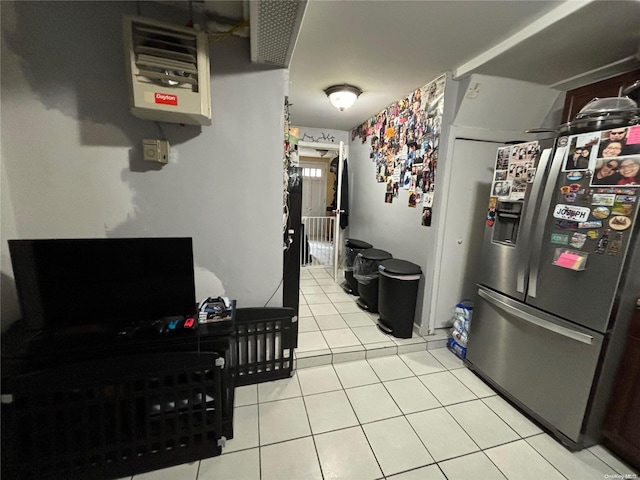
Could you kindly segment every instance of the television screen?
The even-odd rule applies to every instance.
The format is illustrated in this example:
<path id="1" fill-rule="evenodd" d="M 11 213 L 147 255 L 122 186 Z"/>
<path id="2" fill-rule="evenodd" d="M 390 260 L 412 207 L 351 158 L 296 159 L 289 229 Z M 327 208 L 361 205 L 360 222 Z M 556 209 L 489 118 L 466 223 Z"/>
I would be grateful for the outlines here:
<path id="1" fill-rule="evenodd" d="M 108 239 L 9 240 L 9 247 L 17 289 L 26 327 L 31 329 L 60 330 L 84 326 L 108 325 L 118 327 L 141 321 L 151 321 L 166 316 L 187 315 L 195 309 L 195 291 L 192 238 L 119 238 Z"/>

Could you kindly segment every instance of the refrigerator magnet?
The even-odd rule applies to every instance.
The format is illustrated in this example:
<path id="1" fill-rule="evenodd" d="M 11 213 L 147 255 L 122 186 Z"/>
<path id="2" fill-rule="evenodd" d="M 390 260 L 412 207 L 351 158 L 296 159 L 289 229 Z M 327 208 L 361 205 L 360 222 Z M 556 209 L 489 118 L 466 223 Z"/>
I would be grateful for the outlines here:
<path id="1" fill-rule="evenodd" d="M 597 239 L 598 237 L 598 231 L 594 230 L 590 230 L 587 232 L 587 236 L 592 239 Z"/>
<path id="2" fill-rule="evenodd" d="M 576 201 L 576 197 L 577 197 L 576 193 L 575 193 L 572 192 L 565 195 L 565 201 L 570 202 L 568 203 L 573 203 Z"/>
<path id="3" fill-rule="evenodd" d="M 570 241 L 570 246 L 574 248 L 580 249 L 583 247 L 587 237 L 587 235 L 583 233 L 579 233 L 577 232 L 575 233 L 574 233 Z"/>
<path id="4" fill-rule="evenodd" d="M 613 206 L 616 198 L 616 194 L 596 194 L 598 193 L 592 195 L 592 205 Z"/>
<path id="5" fill-rule="evenodd" d="M 571 190 L 570 186 L 563 186 L 559 188 L 561 189 L 560 190 L 561 194 L 565 195 L 571 192 Z"/>
<path id="6" fill-rule="evenodd" d="M 587 220 L 591 212 L 589 208 L 577 206 L 561 204 L 556 204 L 553 214 L 554 218 L 567 220 L 571 220 L 577 222 L 582 222 Z"/>
<path id="7" fill-rule="evenodd" d="M 578 228 L 583 229 L 595 229 L 600 228 L 603 226 L 602 221 L 598 220 L 593 221 L 581 222 L 578 224 Z"/>
<path id="8" fill-rule="evenodd" d="M 625 216 L 617 215 L 612 217 L 609 221 L 609 226 L 614 230 L 620 231 L 628 229 L 632 223 L 630 218 Z"/>
<path id="9" fill-rule="evenodd" d="M 569 235 L 567 234 L 553 233 L 551 235 L 551 243 L 553 244 L 564 245 L 568 245 L 569 241 Z"/>
<path id="10" fill-rule="evenodd" d="M 610 216 L 610 209 L 604 206 L 598 206 L 592 210 L 592 214 L 595 218 L 600 219 L 604 219 Z"/>
<path id="11" fill-rule="evenodd" d="M 567 179 L 571 181 L 581 180 L 583 177 L 583 173 L 580 171 L 572 171 L 567 174 Z"/>

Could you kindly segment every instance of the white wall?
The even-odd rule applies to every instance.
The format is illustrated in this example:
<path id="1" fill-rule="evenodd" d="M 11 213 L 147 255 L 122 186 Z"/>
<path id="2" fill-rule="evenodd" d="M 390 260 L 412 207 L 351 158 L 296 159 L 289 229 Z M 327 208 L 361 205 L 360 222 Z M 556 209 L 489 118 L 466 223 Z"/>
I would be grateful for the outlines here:
<path id="1" fill-rule="evenodd" d="M 136 2 L 1 2 L 2 26 L 2 134 L 2 328 L 17 320 L 12 274 L 6 256 L 8 238 L 183 236 L 193 237 L 197 296 L 225 294 L 238 300 L 239 306 L 262 306 L 277 288 L 282 274 L 282 173 L 283 105 L 286 88 L 286 70 L 251 65 L 248 40 L 233 37 L 211 44 L 212 125 L 204 128 L 139 120 L 128 112 L 121 19 L 123 13 L 136 14 Z M 163 166 L 140 160 L 142 138 L 161 138 L 163 133 L 171 144 L 170 164 Z M 141 15 L 185 25 L 187 10 L 143 1 Z M 276 294 L 270 305 L 281 305 L 281 295 Z"/>
<path id="2" fill-rule="evenodd" d="M 420 328 L 421 333 L 432 333 L 433 329 L 445 326 L 459 295 L 470 296 L 474 267 L 471 263 L 482 240 L 482 232 L 476 217 L 483 208 L 475 205 L 486 183 L 485 177 L 457 181 L 456 177 L 466 170 L 464 165 L 454 163 L 478 161 L 470 176 L 491 166 L 495 157 L 484 152 L 481 158 L 469 158 L 466 154 L 456 159 L 454 145 L 457 139 L 470 139 L 494 142 L 517 140 L 536 140 L 536 136 L 523 134 L 524 129 L 551 125 L 554 121 L 558 121 L 562 103 L 558 92 L 536 84 L 485 76 L 477 76 L 454 82 L 448 74 L 446 83 L 443 124 L 440 140 L 438 165 L 431 227 L 421 227 L 420 222 L 421 208 L 407 208 L 408 191 L 402 189 L 391 205 L 384 203 L 386 185 L 375 180 L 375 165 L 369 157 L 369 142 L 362 144 L 360 138 L 350 142 L 350 224 L 345 236 L 363 240 L 390 252 L 396 258 L 404 259 L 420 265 L 424 274 L 419 288 L 415 322 Z M 475 98 L 465 98 L 467 88 L 472 81 L 480 82 L 480 92 Z M 464 211 L 466 219 L 458 221 L 449 217 L 457 211 Z M 456 250 L 461 250 L 463 259 L 452 260 Z"/>
<path id="3" fill-rule="evenodd" d="M 406 260 L 419 265 L 423 272 L 423 278 L 420 282 L 414 324 L 428 326 L 429 311 L 432 295 L 433 274 L 435 270 L 436 246 L 439 222 L 443 213 L 440 207 L 443 194 L 443 175 L 447 165 L 446 153 L 449 126 L 452 122 L 457 92 L 457 84 L 447 74 L 442 131 L 440 136 L 438 166 L 433 207 L 432 227 L 421 227 L 422 203 L 415 208 L 408 207 L 408 190 L 400 189 L 398 197 L 390 204 L 385 203 L 386 184 L 377 182 L 375 172 L 375 163 L 369 158 L 370 146 L 369 139 L 364 145 L 359 137 L 349 143 L 349 226 L 345 233 L 345 238 L 355 238 L 371 243 L 374 247 L 388 251 L 396 258 Z M 425 84 L 431 80 L 426 79 Z"/>

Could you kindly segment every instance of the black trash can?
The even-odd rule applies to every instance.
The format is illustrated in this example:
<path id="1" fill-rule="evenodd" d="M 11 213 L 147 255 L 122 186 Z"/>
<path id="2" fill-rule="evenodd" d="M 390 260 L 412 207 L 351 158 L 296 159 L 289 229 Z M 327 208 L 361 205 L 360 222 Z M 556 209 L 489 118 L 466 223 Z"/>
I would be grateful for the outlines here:
<path id="1" fill-rule="evenodd" d="M 417 298 L 418 288 L 422 272 L 420 266 L 404 260 L 396 259 L 389 259 L 381 262 L 379 266 L 378 305 L 380 315 L 377 326 L 384 332 L 392 335 L 397 338 L 412 338 L 413 323 Z"/>
<path id="2" fill-rule="evenodd" d="M 359 307 L 373 313 L 378 313 L 378 279 L 379 275 L 378 268 L 380 262 L 393 258 L 389 252 L 379 249 L 371 248 L 359 252 L 354 262 L 354 277 L 358 283 L 358 290 L 360 297 L 356 302 Z"/>
<path id="3" fill-rule="evenodd" d="M 345 243 L 344 271 L 345 279 L 341 286 L 348 294 L 358 295 L 358 282 L 353 276 L 353 267 L 355 259 L 358 253 L 364 250 L 372 248 L 372 245 L 366 242 L 356 239 L 347 239 Z"/>

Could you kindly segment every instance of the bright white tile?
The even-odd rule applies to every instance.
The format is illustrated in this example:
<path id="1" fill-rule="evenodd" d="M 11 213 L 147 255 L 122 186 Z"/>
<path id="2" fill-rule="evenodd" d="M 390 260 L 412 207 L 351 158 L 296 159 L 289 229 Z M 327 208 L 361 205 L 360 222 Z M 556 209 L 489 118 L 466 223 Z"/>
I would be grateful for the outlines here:
<path id="1" fill-rule="evenodd" d="M 361 345 L 358 339 L 349 328 L 342 328 L 344 329 L 330 330 L 326 330 L 322 332 L 325 340 L 331 349 L 352 346 L 359 346 Z M 322 316 L 317 318 L 323 318 Z"/>
<path id="2" fill-rule="evenodd" d="M 251 449 L 233 453 L 225 453 L 222 455 L 201 460 L 198 474 L 198 478 L 202 480 L 218 478 L 222 479 L 231 477 L 244 480 L 260 480 L 260 469 L 259 448 Z"/>
<path id="3" fill-rule="evenodd" d="M 319 294 L 323 294 L 324 292 L 322 288 L 318 285 L 314 286 L 301 286 L 300 289 L 301 293 L 305 295 Z"/>
<path id="4" fill-rule="evenodd" d="M 360 341 L 364 344 L 371 344 L 390 341 L 390 337 L 382 332 L 374 325 L 369 325 L 371 326 L 357 327 L 353 328 L 353 331 Z"/>
<path id="5" fill-rule="evenodd" d="M 408 415 L 406 417 L 436 462 L 477 451 L 480 449 L 443 407 Z"/>
<path id="6" fill-rule="evenodd" d="M 327 349 L 329 348 L 321 332 L 317 331 L 318 332 L 304 332 L 298 334 L 298 343 L 297 352 L 304 352 Z"/>
<path id="7" fill-rule="evenodd" d="M 333 304 L 329 303 L 321 304 L 309 305 L 310 310 L 315 317 L 323 315 L 330 315 L 340 313 L 336 309 Z"/>
<path id="8" fill-rule="evenodd" d="M 407 345 L 420 343 L 424 345 L 423 349 L 426 350 L 426 341 L 425 339 L 414 332 L 411 338 L 401 338 L 391 337 L 394 342 L 398 345 Z"/>
<path id="9" fill-rule="evenodd" d="M 367 360 L 380 379 L 385 381 L 415 376 L 411 371 L 397 355 L 392 356 L 373 358 Z"/>
<path id="10" fill-rule="evenodd" d="M 448 369 L 455 369 L 464 367 L 463 361 L 449 350 L 449 349 L 445 347 L 443 348 L 433 348 L 428 351 L 443 365 Z"/>
<path id="11" fill-rule="evenodd" d="M 258 384 L 258 396 L 260 403 L 286 399 L 290 398 L 299 397 L 302 395 L 297 376 L 295 373 L 294 376 L 289 378 L 268 382 Z"/>
<path id="12" fill-rule="evenodd" d="M 476 399 L 477 397 L 467 388 L 453 375 L 449 371 L 420 376 L 418 377 L 438 400 L 442 405 L 448 405 Z"/>
<path id="13" fill-rule="evenodd" d="M 314 286 L 318 286 L 318 284 L 315 279 L 311 278 L 300 279 L 300 287 Z"/>
<path id="14" fill-rule="evenodd" d="M 352 313 L 361 312 L 362 310 L 358 307 L 354 301 L 348 301 L 346 302 L 334 303 L 334 305 L 336 309 L 339 313 Z"/>
<path id="15" fill-rule="evenodd" d="M 234 408 L 233 420 L 234 438 L 227 441 L 222 453 L 227 453 L 259 446 L 258 425 L 258 405 L 249 405 L 251 406 L 238 407 Z"/>
<path id="16" fill-rule="evenodd" d="M 383 383 L 401 410 L 405 414 L 441 407 L 441 405 L 437 400 L 418 378 L 414 377 L 385 382 Z"/>
<path id="17" fill-rule="evenodd" d="M 522 437 L 527 437 L 541 433 L 543 433 L 541 429 L 516 409 L 503 399 L 495 394 L 494 396 L 483 398 L 482 401 L 498 415 L 505 422 Z"/>
<path id="18" fill-rule="evenodd" d="M 442 462 L 438 464 L 446 476 L 447 480 L 466 480 L 471 479 L 494 480 L 506 480 L 504 476 L 483 452 L 478 452 Z"/>
<path id="19" fill-rule="evenodd" d="M 342 292 L 327 293 L 327 297 L 331 300 L 332 303 L 344 303 L 353 301 L 353 298 L 349 295 L 342 291 Z"/>
<path id="20" fill-rule="evenodd" d="M 618 476 L 616 471 L 593 454 L 588 450 L 584 450 L 577 452 L 571 452 L 547 434 L 542 434 L 525 439 L 529 445 L 530 445 L 566 477 L 570 480 L 596 479 L 615 478 Z M 625 473 L 632 473 L 630 470 Z"/>
<path id="21" fill-rule="evenodd" d="M 182 464 L 162 469 L 152 471 L 142 474 L 133 476 L 133 480 L 174 480 L 178 479 L 183 480 L 196 480 L 198 472 L 199 462 Z"/>
<path id="22" fill-rule="evenodd" d="M 343 390 L 311 395 L 304 397 L 312 433 L 316 434 L 358 425 L 358 420 Z"/>
<path id="23" fill-rule="evenodd" d="M 481 449 L 484 449 L 520 439 L 519 435 L 504 422 L 488 407 L 480 400 L 476 400 L 445 407 L 451 415 Z"/>
<path id="24" fill-rule="evenodd" d="M 332 365 L 324 365 L 322 366 L 302 369 L 297 371 L 297 375 L 300 383 L 301 389 L 304 395 L 309 395 L 337 390 L 341 390 L 342 386 Z"/>
<path id="25" fill-rule="evenodd" d="M 563 480 L 565 477 L 558 472 L 555 468 L 538 453 L 525 440 L 521 440 L 485 450 L 484 452 L 508 479 L 527 480 Z"/>
<path id="26" fill-rule="evenodd" d="M 348 328 L 348 326 L 343 319 L 339 314 L 332 314 L 330 315 L 322 315 L 317 317 L 316 322 L 318 325 L 319 329 L 323 331 L 328 330 L 337 329 Z"/>
<path id="27" fill-rule="evenodd" d="M 360 360 L 362 361 L 349 362 L 334 364 L 334 368 L 344 388 L 349 388 L 381 382 L 374 371 L 366 360 Z"/>
<path id="28" fill-rule="evenodd" d="M 265 445 L 310 435 L 311 431 L 309 425 L 304 404 L 302 398 L 296 398 L 260 404 L 259 409 L 260 441 L 260 445 Z"/>
<path id="29" fill-rule="evenodd" d="M 423 351 L 409 353 L 398 355 L 416 375 L 421 375 L 440 372 L 447 369 L 440 363 L 428 352 L 425 350 Z"/>
<path id="30" fill-rule="evenodd" d="M 312 313 L 308 305 L 300 305 L 299 308 L 299 317 L 305 317 L 312 316 Z"/>
<path id="31" fill-rule="evenodd" d="M 315 352 L 307 352 L 298 357 L 296 362 L 297 364 L 297 369 L 303 369 L 315 367 L 325 365 L 331 364 L 332 360 L 332 355 L 330 349 L 325 351 L 321 351 L 316 355 L 311 355 L 311 353 L 317 353 Z"/>
<path id="32" fill-rule="evenodd" d="M 422 351 L 426 351 L 426 343 L 416 343 L 412 344 L 398 345 L 398 354 L 402 354 L 415 352 Z"/>
<path id="33" fill-rule="evenodd" d="M 329 278 L 316 278 L 316 281 L 318 285 L 322 286 L 326 286 L 335 284 L 335 283 L 332 277 L 327 277 Z"/>
<path id="34" fill-rule="evenodd" d="M 351 362 L 360 360 L 364 360 L 366 357 L 364 347 L 351 346 L 353 347 L 346 347 L 339 349 L 332 349 L 332 362 L 334 366 L 342 362 Z"/>
<path id="35" fill-rule="evenodd" d="M 302 268 L 300 272 L 300 279 L 312 279 L 313 277 L 310 272 L 306 268 Z"/>
<path id="36" fill-rule="evenodd" d="M 310 295 L 305 294 L 304 296 L 308 305 L 327 304 L 331 303 L 329 299 L 326 294 L 322 293 L 318 294 L 308 294 Z"/>
<path id="37" fill-rule="evenodd" d="M 306 299 L 305 299 L 304 295 L 300 293 L 299 296 L 299 305 L 307 305 Z M 311 288 L 315 288 L 313 287 L 308 287 Z"/>
<path id="38" fill-rule="evenodd" d="M 332 284 L 322 285 L 321 287 L 324 293 L 328 294 L 331 293 L 344 293 L 344 291 L 340 285 L 334 283 L 330 283 Z"/>
<path id="39" fill-rule="evenodd" d="M 385 477 L 389 480 L 447 480 L 437 465 L 431 465 L 429 466 L 420 468 L 388 477 Z"/>
<path id="40" fill-rule="evenodd" d="M 345 391 L 357 416 L 361 424 L 394 417 L 401 415 L 402 413 L 395 403 L 393 399 L 381 383 L 351 388 Z"/>
<path id="41" fill-rule="evenodd" d="M 366 358 L 370 359 L 388 356 L 392 355 L 396 355 L 398 351 L 398 346 L 391 342 L 382 342 L 384 343 L 369 344 L 365 345 L 366 353 Z"/>
<path id="42" fill-rule="evenodd" d="M 298 322 L 299 326 L 298 327 L 298 332 L 301 333 L 308 332 L 319 331 L 320 329 L 318 325 L 313 316 L 309 316 L 305 317 L 299 317 Z"/>
<path id="43" fill-rule="evenodd" d="M 373 480 L 382 477 L 382 473 L 361 427 L 355 427 L 322 434 L 314 437 L 323 474 L 325 479 L 346 479 Z"/>
<path id="44" fill-rule="evenodd" d="M 428 465 L 434 463 L 432 458 L 408 422 L 403 416 L 367 424 L 362 427 L 385 476 Z"/>
<path id="45" fill-rule="evenodd" d="M 451 373 L 479 398 L 487 397 L 496 395 L 495 391 L 485 383 L 470 370 L 466 368 L 460 368 L 451 370 Z"/>
<path id="46" fill-rule="evenodd" d="M 251 405 L 258 403 L 257 390 L 257 385 L 248 385 L 246 386 L 235 387 L 234 392 L 234 406 L 237 407 Z"/>
<path id="47" fill-rule="evenodd" d="M 319 270 L 314 270 L 311 272 L 312 276 L 316 279 L 332 279 L 333 281 L 333 277 L 327 272 L 323 270 L 317 269 Z"/>
<path id="48" fill-rule="evenodd" d="M 299 439 L 260 448 L 261 460 L 261 480 L 267 480 L 301 479 L 310 480 L 322 480 L 322 476 L 313 440 L 311 437 L 308 437 Z"/>
<path id="49" fill-rule="evenodd" d="M 349 327 L 353 328 L 358 327 L 368 327 L 375 326 L 373 321 L 366 313 L 361 312 L 349 313 L 340 314 Z"/>

